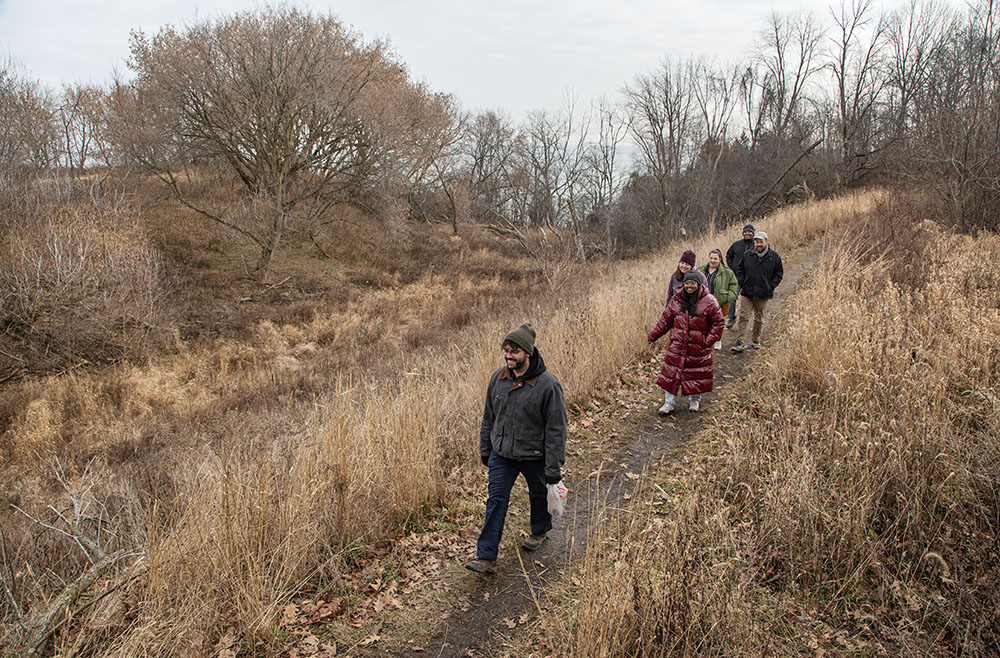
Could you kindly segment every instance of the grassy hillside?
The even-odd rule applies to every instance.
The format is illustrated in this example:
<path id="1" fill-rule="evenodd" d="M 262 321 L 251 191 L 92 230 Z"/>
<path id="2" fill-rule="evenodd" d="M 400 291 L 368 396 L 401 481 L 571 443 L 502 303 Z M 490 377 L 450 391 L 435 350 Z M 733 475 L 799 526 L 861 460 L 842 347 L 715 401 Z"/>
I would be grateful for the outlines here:
<path id="1" fill-rule="evenodd" d="M 55 594 L 104 556 L 111 560 L 93 587 L 102 603 L 84 609 L 56 640 L 96 655 L 201 655 L 226 627 L 258 651 L 282 644 L 276 621 L 287 598 L 304 589 L 335 586 L 346 566 L 363 547 L 388 541 L 399 522 L 447 502 L 444 483 L 475 459 L 474 441 L 486 380 L 499 361 L 498 341 L 511 326 L 528 319 L 539 328 L 538 346 L 562 382 L 571 405 L 582 402 L 646 343 L 644 330 L 661 307 L 667 280 L 682 249 L 692 247 L 703 257 L 711 247 L 725 248 L 739 229 L 705 235 L 651 258 L 585 270 L 554 294 L 515 246 L 484 236 L 464 235 L 456 240 L 431 228 L 405 233 L 405 250 L 391 246 L 399 237 L 372 227 L 372 252 L 356 245 L 357 276 L 313 257 L 309 269 L 278 261 L 272 282 L 259 289 L 254 313 L 232 315 L 232 330 L 194 331 L 148 361 L 31 380 L 7 388 L 3 410 L 2 523 L 13 596 L 36 627 Z M 178 250 L 166 256 L 181 264 L 175 295 L 189 296 L 178 317 L 191 324 L 244 303 L 238 256 L 211 248 L 211 236 L 183 231 L 170 222 L 152 229 L 156 241 Z M 805 242 L 868 210 L 873 194 L 792 207 L 762 221 L 778 250 Z M 279 298 L 288 282 L 311 278 L 332 295 Z M 27 632 L 7 624 L 3 642 L 19 647 Z M 38 521 L 63 531 L 39 530 Z"/>

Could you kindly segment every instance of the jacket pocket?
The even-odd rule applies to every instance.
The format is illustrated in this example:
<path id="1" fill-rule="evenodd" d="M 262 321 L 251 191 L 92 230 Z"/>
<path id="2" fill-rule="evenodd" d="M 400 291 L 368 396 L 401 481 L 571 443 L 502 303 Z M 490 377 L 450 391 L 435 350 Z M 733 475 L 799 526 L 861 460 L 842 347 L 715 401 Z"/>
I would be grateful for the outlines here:
<path id="1" fill-rule="evenodd" d="M 519 427 L 515 434 L 515 439 L 513 443 L 513 451 L 514 457 L 529 459 L 534 459 L 541 458 L 543 454 L 544 442 L 543 432 L 540 428 L 530 427 Z"/>

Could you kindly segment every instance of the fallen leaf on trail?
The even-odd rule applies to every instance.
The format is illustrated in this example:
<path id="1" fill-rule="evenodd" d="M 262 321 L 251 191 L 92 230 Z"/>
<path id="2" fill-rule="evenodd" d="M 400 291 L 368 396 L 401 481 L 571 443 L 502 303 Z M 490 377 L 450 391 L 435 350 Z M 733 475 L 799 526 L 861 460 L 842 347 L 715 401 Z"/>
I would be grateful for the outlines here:
<path id="1" fill-rule="evenodd" d="M 525 613 L 521 615 L 519 619 L 519 623 L 523 624 L 527 622 L 528 621 L 530 617 L 529 613 Z"/>
<path id="2" fill-rule="evenodd" d="M 484 601 L 488 601 L 487 602 L 490 600 L 490 596 L 489 592 L 484 592 L 483 597 Z"/>
<path id="3" fill-rule="evenodd" d="M 339 615 L 345 609 L 343 597 L 336 597 L 322 604 L 309 616 L 309 621 L 314 623 L 333 616 Z"/>
<path id="4" fill-rule="evenodd" d="M 514 629 L 515 628 L 517 624 L 513 619 L 509 618 L 504 618 L 501 622 L 505 625 L 510 629 Z"/>
<path id="5" fill-rule="evenodd" d="M 639 478 L 640 476 L 639 474 L 631 472 L 626 472 L 625 474 L 627 478 L 634 480 Z"/>
<path id="6" fill-rule="evenodd" d="M 299 614 L 299 605 L 292 603 L 288 603 L 282 610 L 282 621 L 284 625 L 291 625 L 297 622 Z"/>
<path id="7" fill-rule="evenodd" d="M 364 639 L 360 644 L 363 646 L 369 646 L 381 640 L 380 636 L 373 634 Z"/>

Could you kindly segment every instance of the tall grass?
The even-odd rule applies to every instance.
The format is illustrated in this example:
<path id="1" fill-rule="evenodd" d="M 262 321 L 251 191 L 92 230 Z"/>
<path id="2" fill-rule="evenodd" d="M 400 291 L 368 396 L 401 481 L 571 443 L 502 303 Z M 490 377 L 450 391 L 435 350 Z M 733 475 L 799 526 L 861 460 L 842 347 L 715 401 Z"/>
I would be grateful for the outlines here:
<path id="1" fill-rule="evenodd" d="M 577 295 L 526 313 L 531 301 L 517 298 L 517 285 L 501 286 L 494 314 L 412 354 L 404 346 L 373 355 L 362 340 L 356 344 L 357 356 L 389 376 L 338 378 L 314 365 L 323 360 L 323 344 L 351 344 L 331 337 L 394 330 L 393 318 L 445 313 L 447 292 L 431 299 L 412 285 L 395 294 L 377 293 L 362 308 L 389 310 L 369 316 L 317 318 L 305 326 L 258 325 L 248 343 L 221 342 L 209 353 L 182 350 L 167 364 L 121 370 L 116 383 L 96 386 L 85 377 L 41 383 L 30 395 L 56 411 L 68 400 L 91 407 L 88 451 L 115 455 L 117 432 L 131 434 L 126 450 L 139 451 L 161 431 L 180 447 L 154 453 L 168 456 L 168 477 L 146 509 L 134 513 L 141 519 L 127 536 L 142 545 L 144 575 L 129 586 L 129 610 L 98 655 L 200 655 L 221 627 L 233 626 L 249 645 L 273 643 L 279 609 L 306 581 L 336 582 L 348 546 L 387 539 L 396 523 L 445 495 L 444 481 L 477 457 L 478 425 L 487 378 L 500 363 L 499 340 L 512 326 L 529 319 L 538 328 L 538 345 L 550 369 L 560 378 L 570 404 L 583 402 L 627 360 L 644 349 L 646 333 L 662 307 L 669 277 L 683 248 L 694 248 L 704 261 L 710 247 L 726 248 L 740 228 L 731 226 L 723 233 L 712 233 L 654 257 L 615 265 Z M 876 196 L 869 193 L 789 208 L 761 222 L 778 249 L 794 247 L 867 211 Z M 31 457 L 57 436 L 58 412 L 53 410 L 47 436 L 26 419 L 10 429 L 7 440 L 27 470 Z M 261 408 L 253 402 L 273 391 L 300 390 L 313 394 L 309 407 L 295 398 Z M 406 309 L 392 303 L 407 298 Z M 214 418 L 222 427 L 205 425 Z"/>
<path id="2" fill-rule="evenodd" d="M 790 300 L 786 332 L 745 388 L 718 405 L 709 445 L 684 472 L 667 476 L 660 489 L 675 492 L 662 508 L 641 507 L 591 544 L 580 578 L 579 604 L 565 612 L 562 638 L 565 656 L 734 655 L 813 652 L 912 655 L 982 655 L 994 652 L 1000 639 L 996 618 L 1000 577 L 995 554 L 1000 518 L 998 371 L 1000 364 L 1000 282 L 987 265 L 1000 256 L 1000 236 L 953 236 L 926 222 L 899 236 L 924 247 L 875 256 L 869 246 L 842 242 L 826 252 L 811 287 Z M 898 287 L 907 267 L 919 269 L 921 285 Z"/>

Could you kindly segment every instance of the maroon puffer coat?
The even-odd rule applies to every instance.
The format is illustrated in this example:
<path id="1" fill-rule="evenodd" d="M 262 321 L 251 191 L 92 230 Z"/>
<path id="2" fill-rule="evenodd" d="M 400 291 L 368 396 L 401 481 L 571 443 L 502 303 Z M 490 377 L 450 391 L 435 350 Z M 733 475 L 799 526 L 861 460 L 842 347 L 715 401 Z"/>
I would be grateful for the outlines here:
<path id="1" fill-rule="evenodd" d="M 670 330 L 669 343 L 660 374 L 656 382 L 663 389 L 675 395 L 680 394 L 689 395 L 713 391 L 712 346 L 721 338 L 725 323 L 718 301 L 701 285 L 698 295 L 697 312 L 693 317 L 682 309 L 683 291 L 676 293 L 669 301 L 663 313 L 648 337 L 649 342 L 654 341 Z"/>

